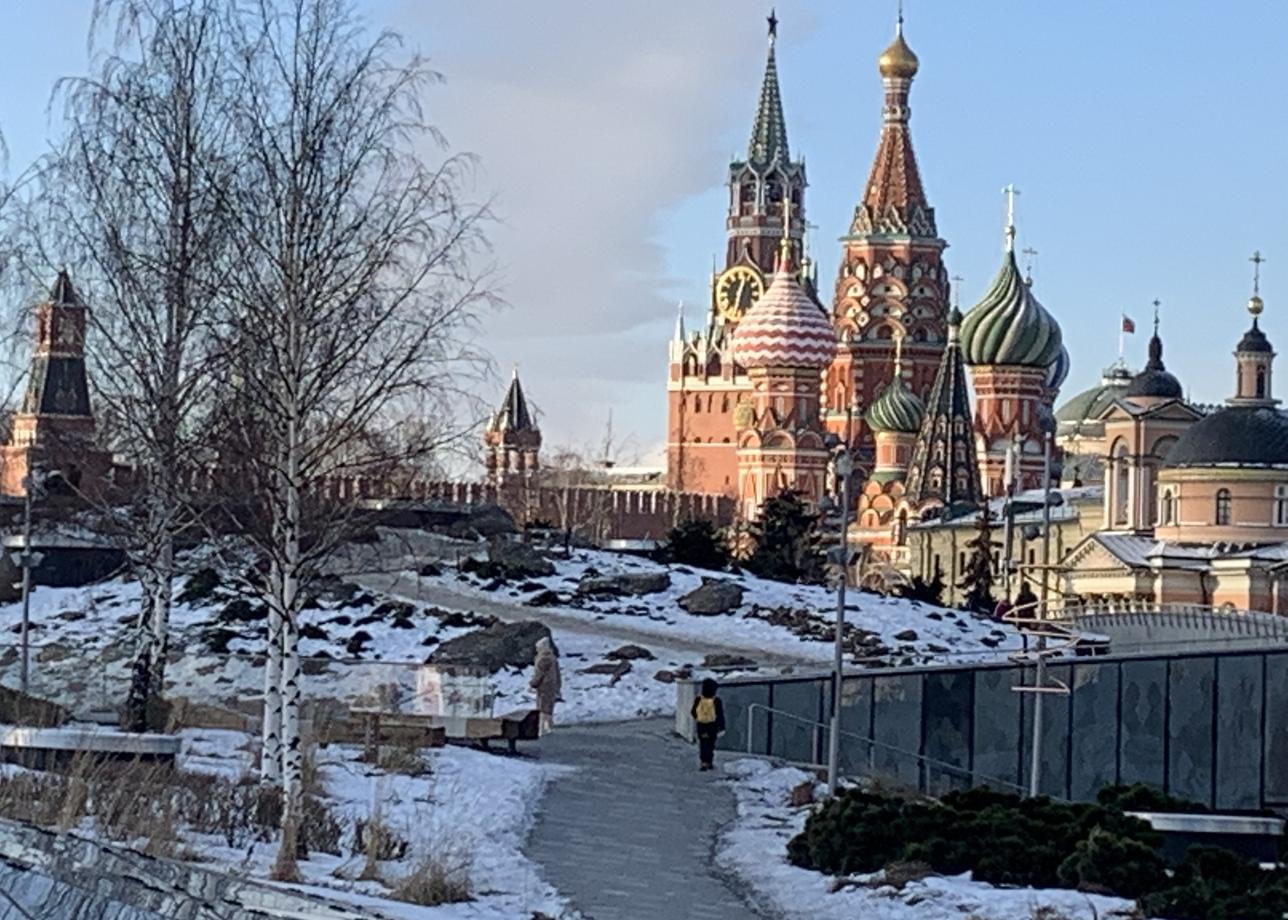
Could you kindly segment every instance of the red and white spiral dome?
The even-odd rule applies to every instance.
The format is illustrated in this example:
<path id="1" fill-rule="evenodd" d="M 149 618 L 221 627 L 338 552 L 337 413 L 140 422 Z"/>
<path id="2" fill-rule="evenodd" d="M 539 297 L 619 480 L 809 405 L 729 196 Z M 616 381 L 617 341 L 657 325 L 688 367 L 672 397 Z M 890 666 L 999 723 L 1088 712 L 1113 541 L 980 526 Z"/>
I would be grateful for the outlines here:
<path id="1" fill-rule="evenodd" d="M 835 355 L 836 337 L 832 324 L 795 278 L 789 253 L 785 251 L 768 288 L 741 319 L 733 335 L 733 354 L 738 364 L 747 369 L 766 367 L 822 370 L 828 367 Z"/>

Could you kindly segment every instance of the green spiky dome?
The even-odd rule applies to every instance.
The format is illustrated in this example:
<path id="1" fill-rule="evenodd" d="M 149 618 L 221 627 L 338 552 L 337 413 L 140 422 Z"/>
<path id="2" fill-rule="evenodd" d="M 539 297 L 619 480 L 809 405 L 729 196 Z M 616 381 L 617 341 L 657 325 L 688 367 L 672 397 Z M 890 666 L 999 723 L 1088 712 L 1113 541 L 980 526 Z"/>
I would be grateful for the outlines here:
<path id="1" fill-rule="evenodd" d="M 900 376 L 896 375 L 869 408 L 864 417 L 874 431 L 881 431 L 916 434 L 920 429 L 925 412 L 925 407 L 921 400 L 908 390 Z"/>
<path id="2" fill-rule="evenodd" d="M 1062 348 L 1062 334 L 1058 323 L 1038 301 L 1021 275 L 1012 252 L 1008 251 L 1001 269 L 980 302 L 965 315 L 960 332 L 963 355 L 969 366 L 1021 366 L 1047 368 L 1059 360 Z"/>

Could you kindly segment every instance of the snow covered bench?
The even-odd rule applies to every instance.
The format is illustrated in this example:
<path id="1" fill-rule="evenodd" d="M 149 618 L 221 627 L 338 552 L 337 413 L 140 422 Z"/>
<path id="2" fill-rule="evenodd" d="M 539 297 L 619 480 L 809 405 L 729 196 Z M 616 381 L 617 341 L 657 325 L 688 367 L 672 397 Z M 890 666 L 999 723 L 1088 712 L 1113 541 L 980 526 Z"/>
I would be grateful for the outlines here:
<path id="1" fill-rule="evenodd" d="M 441 726 L 445 729 L 448 742 L 476 744 L 487 750 L 492 741 L 505 741 L 511 754 L 517 753 L 517 742 L 535 740 L 539 737 L 539 713 L 535 710 L 517 710 L 495 717 L 463 716 L 428 716 L 435 725 Z"/>

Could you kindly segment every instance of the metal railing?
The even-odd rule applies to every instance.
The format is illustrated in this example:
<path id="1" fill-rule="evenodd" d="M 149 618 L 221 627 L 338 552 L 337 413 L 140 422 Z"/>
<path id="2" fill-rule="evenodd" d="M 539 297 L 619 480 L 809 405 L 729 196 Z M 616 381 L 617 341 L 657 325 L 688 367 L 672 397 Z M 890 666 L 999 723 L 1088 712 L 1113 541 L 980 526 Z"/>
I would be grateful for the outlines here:
<path id="1" fill-rule="evenodd" d="M 1002 786 L 1021 795 L 1027 794 L 1027 788 L 1005 779 L 975 772 L 957 765 L 879 741 L 843 729 L 838 732 L 839 736 L 853 739 L 868 747 L 868 775 L 874 777 L 879 773 L 874 754 L 879 750 L 914 760 L 918 766 L 921 779 L 918 785 L 921 791 L 928 791 L 926 778 L 929 768 L 941 771 L 948 777 L 955 777 L 970 785 L 982 782 L 991 785 Z M 824 766 L 818 754 L 819 748 L 819 729 L 830 730 L 830 724 L 802 717 L 794 713 L 757 703 L 748 705 L 746 753 L 752 756 L 758 756 L 755 749 L 755 713 L 759 711 L 811 727 L 811 749 L 816 760 L 807 765 L 819 767 Z M 766 752 L 770 749 L 767 743 Z"/>

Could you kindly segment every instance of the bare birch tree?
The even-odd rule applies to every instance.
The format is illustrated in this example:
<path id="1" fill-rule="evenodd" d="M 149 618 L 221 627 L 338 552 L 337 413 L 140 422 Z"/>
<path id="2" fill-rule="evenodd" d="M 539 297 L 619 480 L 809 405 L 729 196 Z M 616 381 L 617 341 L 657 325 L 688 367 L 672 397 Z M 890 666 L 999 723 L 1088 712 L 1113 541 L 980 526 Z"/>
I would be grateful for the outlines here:
<path id="1" fill-rule="evenodd" d="M 432 164 L 425 157 L 441 150 L 441 139 L 422 112 L 421 97 L 435 77 L 417 56 L 403 62 L 396 34 L 367 35 L 347 0 L 258 0 L 244 5 L 237 25 L 236 142 L 247 156 L 235 183 L 229 185 L 228 211 L 236 221 L 236 269 L 229 290 L 236 304 L 223 332 L 244 410 L 231 415 L 244 432 L 240 447 L 259 495 L 263 522 L 246 530 L 268 564 L 262 588 L 270 613 L 264 725 L 263 776 L 284 786 L 285 806 L 277 875 L 294 875 L 301 798 L 299 614 L 307 586 L 345 536 L 355 501 L 326 496 L 324 484 L 337 477 L 385 477 L 399 464 L 433 449 L 444 434 L 442 424 L 425 426 L 419 438 L 409 421 L 439 418 L 473 358 L 465 336 L 487 298 L 473 269 L 486 210 L 465 203 L 470 159 L 445 155 Z"/>
<path id="2" fill-rule="evenodd" d="M 99 414 L 112 419 L 114 444 L 133 468 L 127 503 L 106 506 L 144 589 L 134 665 L 125 710 L 129 728 L 144 729 L 150 702 L 163 694 L 175 565 L 175 536 L 186 524 L 185 475 L 202 462 L 196 455 L 212 378 L 205 339 L 228 262 L 226 224 L 220 192 L 236 163 L 225 91 L 230 63 L 225 0 L 95 0 L 90 48 L 101 42 L 107 51 L 95 60 L 88 76 L 61 80 L 54 97 L 63 103 L 65 138 L 42 168 L 43 246 L 49 260 L 75 265 L 76 282 L 92 305 L 88 358 Z"/>

